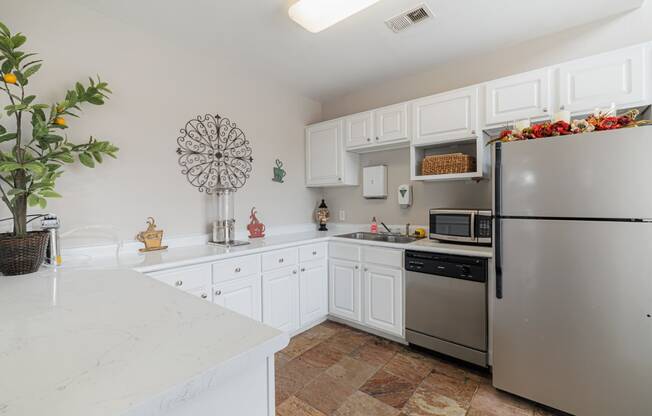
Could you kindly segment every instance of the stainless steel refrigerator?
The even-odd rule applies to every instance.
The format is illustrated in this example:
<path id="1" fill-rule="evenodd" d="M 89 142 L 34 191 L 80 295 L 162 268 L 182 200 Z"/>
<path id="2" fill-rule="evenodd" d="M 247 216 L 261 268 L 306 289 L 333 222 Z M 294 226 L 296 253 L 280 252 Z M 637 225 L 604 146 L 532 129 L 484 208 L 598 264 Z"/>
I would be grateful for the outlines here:
<path id="1" fill-rule="evenodd" d="M 493 334 L 493 382 L 495 387 L 578 416 L 624 415 L 639 416 L 652 415 L 652 222 L 652 127 L 640 127 L 572 136 L 499 144 L 494 150 L 495 280 Z"/>

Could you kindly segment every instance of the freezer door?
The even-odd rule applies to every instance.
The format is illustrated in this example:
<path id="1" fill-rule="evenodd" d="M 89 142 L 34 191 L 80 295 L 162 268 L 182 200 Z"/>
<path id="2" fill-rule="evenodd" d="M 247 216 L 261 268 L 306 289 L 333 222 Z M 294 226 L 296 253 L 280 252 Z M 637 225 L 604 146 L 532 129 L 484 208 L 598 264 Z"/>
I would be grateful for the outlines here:
<path id="1" fill-rule="evenodd" d="M 578 416 L 652 415 L 652 224 L 632 223 L 503 219 L 501 223 L 503 234 L 502 247 L 503 299 L 495 299 L 493 329 L 493 382 L 496 387 Z"/>
<path id="2" fill-rule="evenodd" d="M 536 216 L 574 218 L 580 217 L 601 218 L 652 218 L 652 194 L 650 182 L 652 175 L 652 164 L 649 159 L 652 152 L 652 127 L 642 127 L 571 136 L 507 143 L 501 145 L 501 192 L 502 201 L 500 216 Z"/>

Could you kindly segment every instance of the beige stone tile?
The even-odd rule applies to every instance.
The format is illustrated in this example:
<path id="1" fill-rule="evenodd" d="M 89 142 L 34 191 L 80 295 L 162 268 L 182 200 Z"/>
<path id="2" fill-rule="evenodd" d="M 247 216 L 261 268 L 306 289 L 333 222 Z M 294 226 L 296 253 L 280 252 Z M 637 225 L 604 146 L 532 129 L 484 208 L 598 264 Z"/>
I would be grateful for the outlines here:
<path id="1" fill-rule="evenodd" d="M 302 360 L 315 367 L 325 369 L 330 367 L 335 364 L 343 358 L 345 354 L 342 352 L 334 348 L 329 344 L 325 343 L 321 343 L 301 355 L 298 359 Z"/>
<path id="2" fill-rule="evenodd" d="M 480 385 L 480 386 L 473 397 L 469 411 L 468 416 L 531 416 L 535 413 L 532 404 L 526 400 L 517 397 L 507 393 L 499 391 L 490 386 Z"/>
<path id="3" fill-rule="evenodd" d="M 324 373 L 307 385 L 296 394 L 297 397 L 323 413 L 330 415 L 344 403 L 344 401 L 357 390 Z"/>
<path id="4" fill-rule="evenodd" d="M 404 352 L 400 352 L 395 355 L 385 366 L 383 369 L 388 372 L 416 383 L 420 383 L 433 369 L 433 363 L 428 360 L 413 355 L 409 355 Z"/>
<path id="5" fill-rule="evenodd" d="M 401 409 L 414 393 L 418 385 L 418 383 L 404 379 L 403 378 L 387 372 L 383 370 L 380 370 L 370 378 L 359 390 L 397 409 Z"/>
<path id="6" fill-rule="evenodd" d="M 279 405 L 306 385 L 317 377 L 323 370 L 298 359 L 296 359 L 289 362 L 284 366 L 275 371 L 276 400 L 276 404 Z"/>
<path id="7" fill-rule="evenodd" d="M 383 366 L 396 355 L 400 348 L 397 344 L 377 338 L 375 338 L 351 353 L 351 356 L 355 358 L 366 362 L 372 365 L 379 367 Z"/>
<path id="8" fill-rule="evenodd" d="M 299 399 L 294 396 L 292 396 L 276 408 L 276 416 L 326 416 L 325 414 L 314 408 L 308 404 Z"/>
<path id="9" fill-rule="evenodd" d="M 302 334 L 299 335 L 294 337 L 290 340 L 289 345 L 281 352 L 291 359 L 295 358 L 322 342 L 318 339 L 310 338 Z"/>
<path id="10" fill-rule="evenodd" d="M 337 410 L 334 414 L 334 416 L 397 416 L 401 413 L 396 409 L 370 396 L 358 391 L 347 399 Z"/>
<path id="11" fill-rule="evenodd" d="M 341 331 L 348 328 L 347 326 L 333 321 L 327 320 L 319 325 L 319 326 L 324 327 L 335 330 L 337 332 Z"/>
<path id="12" fill-rule="evenodd" d="M 281 352 L 279 352 L 275 354 L 275 369 L 277 370 L 285 366 L 290 360 L 290 358 L 285 354 Z"/>
<path id="13" fill-rule="evenodd" d="M 465 416 L 468 409 L 453 399 L 427 390 L 419 387 L 415 393 L 410 399 L 403 409 L 403 412 L 408 416 Z"/>
<path id="14" fill-rule="evenodd" d="M 359 331 L 347 328 L 337 333 L 326 341 L 325 342 L 337 350 L 347 354 L 351 353 L 373 339 L 373 336 Z"/>
<path id="15" fill-rule="evenodd" d="M 307 338 L 317 340 L 321 342 L 322 341 L 326 340 L 337 333 L 338 330 L 320 324 L 308 330 L 302 334 Z"/>
<path id="16" fill-rule="evenodd" d="M 469 407 L 471 400 L 479 386 L 477 382 L 469 379 L 461 380 L 457 378 L 450 377 L 446 375 L 433 372 L 427 377 L 419 387 L 418 391 L 420 391 L 424 394 L 438 394 L 454 400 L 462 407 L 466 409 Z"/>
<path id="17" fill-rule="evenodd" d="M 328 369 L 325 372 L 335 379 L 347 384 L 352 387 L 357 389 L 361 386 L 376 372 L 377 368 L 365 362 L 346 356 L 338 362 Z"/>

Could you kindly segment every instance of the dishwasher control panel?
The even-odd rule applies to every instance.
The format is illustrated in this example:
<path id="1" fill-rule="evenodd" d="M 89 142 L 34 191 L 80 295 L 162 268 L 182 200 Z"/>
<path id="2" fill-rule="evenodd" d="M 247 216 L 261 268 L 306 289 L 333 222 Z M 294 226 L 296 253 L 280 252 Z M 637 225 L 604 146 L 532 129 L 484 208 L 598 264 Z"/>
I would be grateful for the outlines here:
<path id="1" fill-rule="evenodd" d="M 405 267 L 406 271 L 410 271 L 440 276 L 480 282 L 486 282 L 488 275 L 488 260 L 483 258 L 441 254 L 436 253 L 413 251 L 409 250 L 405 252 Z"/>

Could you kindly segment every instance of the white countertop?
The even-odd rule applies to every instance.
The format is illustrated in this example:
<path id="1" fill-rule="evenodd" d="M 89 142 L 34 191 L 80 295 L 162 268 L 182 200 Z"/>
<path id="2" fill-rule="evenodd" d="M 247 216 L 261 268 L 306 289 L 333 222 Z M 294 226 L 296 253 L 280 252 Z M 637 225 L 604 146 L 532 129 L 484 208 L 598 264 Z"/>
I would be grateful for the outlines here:
<path id="1" fill-rule="evenodd" d="M 134 407 L 159 409 L 168 404 L 193 394 L 219 373 L 222 365 L 245 354 L 262 353 L 269 355 L 285 346 L 289 337 L 277 330 L 202 300 L 133 271 L 125 270 L 101 270 L 89 271 L 57 270 L 16 278 L 0 278 L 0 415 L 97 416 L 122 415 Z"/>
<path id="2" fill-rule="evenodd" d="M 391 243 L 344 238 L 336 236 L 360 230 L 359 228 L 351 229 L 339 227 L 332 229 L 325 232 L 313 231 L 272 236 L 249 240 L 250 244 L 228 248 L 212 246 L 205 244 L 176 247 L 157 252 L 143 253 L 133 252 L 119 255 L 90 257 L 84 260 L 64 258 L 64 264 L 71 264 L 75 268 L 126 268 L 145 273 L 200 263 L 217 261 L 233 257 L 259 253 L 275 249 L 279 249 L 318 242 L 337 241 L 345 243 L 369 245 L 408 250 L 415 250 L 458 255 L 492 258 L 492 247 L 442 243 L 425 238 L 408 244 Z"/>

